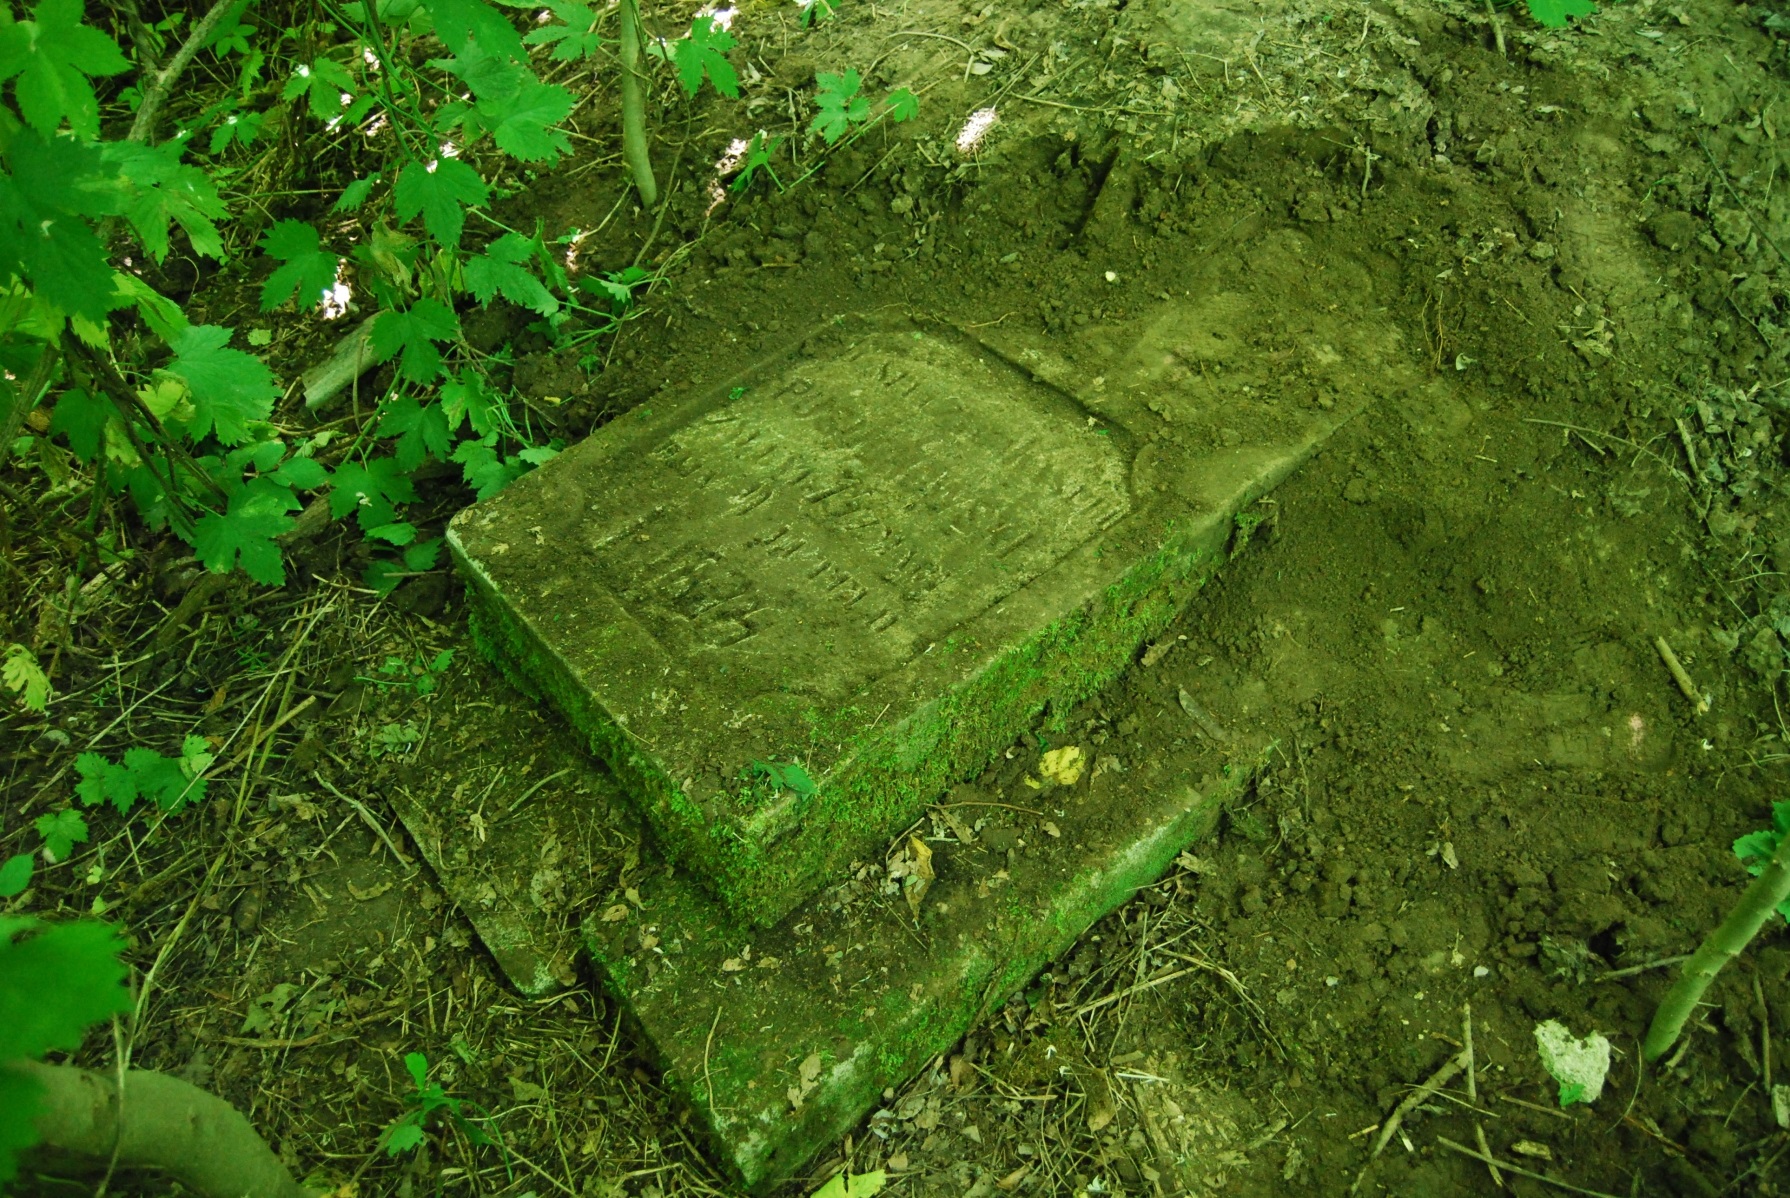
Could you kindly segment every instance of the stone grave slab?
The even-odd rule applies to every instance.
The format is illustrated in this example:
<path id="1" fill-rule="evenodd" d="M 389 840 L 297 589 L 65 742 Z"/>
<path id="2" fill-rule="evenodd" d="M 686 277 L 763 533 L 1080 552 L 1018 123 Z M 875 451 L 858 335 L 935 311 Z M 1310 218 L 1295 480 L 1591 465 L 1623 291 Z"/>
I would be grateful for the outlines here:
<path id="1" fill-rule="evenodd" d="M 447 540 L 470 588 L 475 638 L 521 688 L 554 704 L 617 775 L 668 856 L 708 889 L 732 918 L 768 927 L 880 846 L 955 782 L 974 775 L 1044 708 L 1064 709 L 1101 688 L 1177 613 L 1220 558 L 1240 513 L 1313 451 L 1359 402 L 1221 394 L 1205 368 L 1232 352 L 1254 301 L 1226 294 L 1167 305 L 1084 346 L 1079 365 L 1042 340 L 981 335 L 919 320 L 846 318 L 734 378 L 638 409 L 451 522 Z"/>

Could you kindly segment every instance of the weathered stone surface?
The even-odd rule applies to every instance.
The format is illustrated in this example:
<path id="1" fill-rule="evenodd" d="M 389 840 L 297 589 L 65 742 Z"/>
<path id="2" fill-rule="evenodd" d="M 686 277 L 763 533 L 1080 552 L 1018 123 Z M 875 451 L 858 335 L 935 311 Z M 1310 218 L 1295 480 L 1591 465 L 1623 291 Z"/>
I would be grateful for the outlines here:
<path id="1" fill-rule="evenodd" d="M 886 1087 L 901 1085 L 1003 1004 L 1104 914 L 1156 880 L 1185 847 L 1212 829 L 1228 800 L 1245 788 L 1264 753 L 1258 746 L 1223 753 L 1206 746 L 1160 757 L 1139 777 L 1111 770 L 1035 797 L 1034 814 L 975 801 L 948 804 L 921 828 L 937 875 L 915 920 L 878 860 L 771 930 L 743 931 L 688 877 L 651 874 L 640 884 L 641 905 L 587 920 L 588 945 L 609 983 L 659 1053 L 666 1086 L 697 1110 L 717 1157 L 751 1191 L 765 1191 L 795 1172 L 877 1105 Z"/>
<path id="2" fill-rule="evenodd" d="M 846 320 L 740 378 L 632 413 L 453 522 L 448 541 L 472 588 L 476 636 L 517 683 L 554 701 L 623 781 L 669 855 L 703 881 L 734 916 L 768 926 L 914 817 L 954 781 L 973 775 L 1042 708 L 1069 705 L 1100 688 L 1182 607 L 1217 559 L 1239 511 L 1301 462 L 1360 401 L 1223 394 L 1212 380 L 1255 316 L 1251 298 L 1222 292 L 1193 303 L 1172 303 L 1088 346 L 1097 375 L 1020 336 L 995 344 L 934 325 Z M 765 769 L 799 761 L 813 788 Z"/>

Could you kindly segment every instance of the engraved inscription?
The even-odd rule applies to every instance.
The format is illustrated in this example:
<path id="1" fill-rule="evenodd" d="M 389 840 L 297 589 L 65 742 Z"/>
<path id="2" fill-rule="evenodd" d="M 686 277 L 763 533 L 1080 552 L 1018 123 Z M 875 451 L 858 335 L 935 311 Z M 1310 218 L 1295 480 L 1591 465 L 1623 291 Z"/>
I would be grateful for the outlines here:
<path id="1" fill-rule="evenodd" d="M 907 333 L 867 337 L 837 357 L 798 360 L 769 382 L 677 430 L 653 451 L 611 471 L 612 491 L 592 510 L 587 540 L 599 583 L 624 600 L 635 618 L 670 647 L 768 655 L 798 673 L 809 665 L 868 678 L 892 668 L 1031 581 L 1130 510 L 1125 461 L 1118 449 L 1039 393 L 957 344 Z"/>

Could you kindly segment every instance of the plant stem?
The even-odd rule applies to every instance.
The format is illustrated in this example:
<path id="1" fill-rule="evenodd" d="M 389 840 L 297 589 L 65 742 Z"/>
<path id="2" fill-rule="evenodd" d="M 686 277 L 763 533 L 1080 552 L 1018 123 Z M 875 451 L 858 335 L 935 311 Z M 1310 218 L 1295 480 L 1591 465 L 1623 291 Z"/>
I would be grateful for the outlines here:
<path id="1" fill-rule="evenodd" d="M 154 139 L 154 126 L 162 106 L 173 86 L 197 52 L 205 46 L 225 18 L 246 6 L 248 0 L 218 0 L 193 29 L 188 38 L 145 90 L 142 101 L 128 135 L 128 140 L 147 143 Z"/>
<path id="2" fill-rule="evenodd" d="M 12 445 L 27 416 L 37 405 L 50 383 L 60 356 L 59 344 L 53 341 L 44 345 L 39 358 L 30 376 L 20 381 L 16 387 L 4 378 L 0 378 L 0 463 L 10 454 Z"/>
<path id="3" fill-rule="evenodd" d="M 1723 922 L 1712 931 L 1684 966 L 1681 976 L 1658 1006 L 1643 1044 L 1643 1056 L 1650 1061 L 1657 1060 L 1672 1048 L 1701 997 L 1726 963 L 1743 951 L 1777 907 L 1790 897 L 1790 834 L 1782 838 L 1770 860 L 1745 891 Z"/>
<path id="4" fill-rule="evenodd" d="M 638 0 L 620 0 L 620 25 L 621 97 L 623 136 L 623 156 L 632 174 L 643 203 L 649 208 L 658 202 L 658 190 L 651 164 L 646 132 L 643 90 L 640 69 L 641 45 Z"/>

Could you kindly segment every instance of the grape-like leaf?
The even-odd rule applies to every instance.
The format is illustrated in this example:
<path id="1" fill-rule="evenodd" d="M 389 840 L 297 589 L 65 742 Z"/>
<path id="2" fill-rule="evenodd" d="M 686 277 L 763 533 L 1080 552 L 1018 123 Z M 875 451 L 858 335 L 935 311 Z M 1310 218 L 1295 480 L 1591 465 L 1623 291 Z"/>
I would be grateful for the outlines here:
<path id="1" fill-rule="evenodd" d="M 483 253 L 466 260 L 464 268 L 465 284 L 484 307 L 499 293 L 519 306 L 530 309 L 543 316 L 550 316 L 558 311 L 559 303 L 541 282 L 523 265 L 534 251 L 534 240 L 515 233 L 507 233 L 490 244 Z"/>
<path id="2" fill-rule="evenodd" d="M 352 77 L 344 66 L 328 58 L 318 58 L 307 64 L 300 64 L 281 92 L 282 100 L 289 101 L 304 95 L 312 112 L 320 120 L 329 121 L 341 116 L 343 111 L 342 94 L 352 94 L 354 86 Z"/>
<path id="3" fill-rule="evenodd" d="M 395 208 L 400 219 L 408 221 L 421 212 L 426 230 L 443 246 L 451 248 L 457 245 L 464 223 L 463 205 L 482 206 L 488 201 L 489 189 L 473 168 L 457 159 L 441 158 L 429 163 L 410 162 L 399 172 L 394 191 Z"/>
<path id="4" fill-rule="evenodd" d="M 554 127 L 568 116 L 575 105 L 575 99 L 567 88 L 543 83 L 531 76 L 522 82 L 514 97 L 500 103 L 481 101 L 472 111 L 478 123 L 490 132 L 498 147 L 515 158 L 528 162 L 553 161 L 570 151 L 570 142 L 565 133 Z"/>
<path id="5" fill-rule="evenodd" d="M 523 40 L 528 45 L 552 45 L 551 57 L 559 61 L 573 61 L 594 57 L 603 42 L 596 32 L 598 16 L 594 10 L 576 0 L 548 0 L 548 7 L 560 23 L 541 26 L 524 35 Z"/>
<path id="6" fill-rule="evenodd" d="M 105 431 L 115 409 L 110 402 L 79 388 L 70 388 L 59 397 L 51 416 L 50 433 L 64 435 L 71 450 L 82 462 L 91 462 L 98 456 Z"/>
<path id="7" fill-rule="evenodd" d="M 45 851 L 53 861 L 64 861 L 70 854 L 74 845 L 78 843 L 86 843 L 89 839 L 89 830 L 83 817 L 75 809 L 70 808 L 51 814 L 45 814 L 38 817 L 34 826 L 43 839 Z"/>
<path id="8" fill-rule="evenodd" d="M 414 488 L 407 474 L 394 457 L 368 459 L 365 463 L 350 461 L 337 468 L 333 475 L 329 502 L 332 515 L 340 519 L 353 510 L 363 532 L 396 522 L 396 505 L 415 501 Z"/>
<path id="9" fill-rule="evenodd" d="M 462 465 L 464 481 L 473 488 L 478 499 L 486 499 L 500 491 L 526 470 L 526 464 L 517 459 L 502 460 L 493 446 L 482 440 L 469 440 L 461 441 L 454 451 L 451 460 Z"/>
<path id="10" fill-rule="evenodd" d="M 434 342 L 451 340 L 458 336 L 459 328 L 455 315 L 444 303 L 431 297 L 423 297 L 405 311 L 385 310 L 379 313 L 371 330 L 371 343 L 376 361 L 386 362 L 402 350 L 399 371 L 404 378 L 417 383 L 430 383 L 441 369 L 441 355 Z"/>
<path id="11" fill-rule="evenodd" d="M 31 129 L 17 129 L 6 151 L 10 171 L 0 171 L 0 278 L 18 272 L 40 297 L 65 313 L 101 322 L 110 307 L 112 273 L 103 245 L 83 218 L 121 213 L 126 196 L 115 166 L 109 165 L 99 148 L 65 137 L 42 138 Z M 44 235 L 53 227 L 55 236 Z"/>
<path id="12" fill-rule="evenodd" d="M 1567 26 L 1569 17 L 1584 17 L 1596 14 L 1596 5 L 1588 0 L 1527 0 L 1530 14 L 1542 25 L 1553 28 L 1561 28 Z"/>
<path id="13" fill-rule="evenodd" d="M 349 212 L 357 209 L 366 201 L 373 187 L 381 177 L 381 172 L 374 173 L 355 180 L 346 187 L 331 209 L 332 212 Z"/>
<path id="14" fill-rule="evenodd" d="M 267 255 L 283 262 L 264 283 L 261 299 L 261 309 L 268 312 L 296 294 L 300 297 L 300 309 L 318 306 L 334 284 L 340 264 L 338 256 L 322 247 L 319 235 L 311 224 L 295 220 L 281 220 L 272 227 L 259 244 Z"/>
<path id="15" fill-rule="evenodd" d="M 304 456 L 294 456 L 283 461 L 267 476 L 273 481 L 295 489 L 312 490 L 323 486 L 328 480 L 328 473 L 325 467 L 313 458 Z"/>
<path id="16" fill-rule="evenodd" d="M 701 14 L 693 18 L 689 34 L 673 46 L 672 53 L 680 84 L 689 96 L 697 95 L 705 74 L 717 91 L 731 98 L 739 98 L 738 75 L 724 54 L 737 44 L 731 33 L 720 25 L 711 14 Z"/>
<path id="17" fill-rule="evenodd" d="M 216 156 L 234 144 L 247 148 L 252 146 L 262 130 L 266 114 L 255 112 L 229 114 L 212 130 L 207 149 L 209 154 Z"/>
<path id="18" fill-rule="evenodd" d="M 810 126 L 810 131 L 818 133 L 828 145 L 836 143 L 852 126 L 865 120 L 869 113 L 869 100 L 859 95 L 862 80 L 856 69 L 849 69 L 842 74 L 820 73 L 816 76 L 818 87 L 816 98 L 818 111 Z"/>
<path id="19" fill-rule="evenodd" d="M 295 522 L 287 513 L 301 506 L 290 489 L 268 479 L 255 479 L 243 485 L 231 495 L 225 513 L 207 513 L 195 523 L 193 542 L 198 560 L 213 573 L 226 573 L 239 566 L 253 581 L 270 586 L 281 586 L 285 580 L 280 549 L 276 538 L 291 530 Z"/>
<path id="20" fill-rule="evenodd" d="M 465 54 L 470 45 L 492 55 L 522 58 L 525 53 L 520 37 L 507 18 L 482 0 L 429 0 L 425 5 L 433 19 L 436 35 L 454 55 Z"/>
<path id="21" fill-rule="evenodd" d="M 84 7 L 80 0 L 44 0 L 32 10 L 34 20 L 8 24 L 0 34 L 0 82 L 16 75 L 15 94 L 20 114 L 31 127 L 46 135 L 54 133 L 66 118 L 70 130 L 79 138 L 92 139 L 98 135 L 98 103 L 87 77 L 116 75 L 129 69 L 130 65 L 111 36 L 82 23 Z"/>
<path id="22" fill-rule="evenodd" d="M 422 405 L 412 397 L 400 397 L 386 402 L 380 409 L 379 434 L 396 438 L 393 449 L 400 468 L 407 472 L 415 470 L 428 456 L 445 461 L 452 445 L 446 416 L 440 404 Z"/>
<path id="23" fill-rule="evenodd" d="M 111 927 L 97 922 L 79 921 L 27 930 L 14 921 L 0 937 L 0 1061 L 41 1058 L 47 1051 L 72 1051 L 80 1047 L 86 1028 L 112 1014 L 129 1009 L 130 996 L 122 984 L 127 973 L 117 954 L 124 948 Z"/>
<path id="24" fill-rule="evenodd" d="M 279 391 L 270 370 L 258 357 L 227 347 L 232 330 L 221 326 L 190 326 L 170 342 L 176 356 L 167 371 L 185 381 L 190 391 L 195 414 L 187 429 L 196 440 L 214 432 L 220 444 L 238 445 L 250 437 L 249 423 L 265 420 Z"/>
<path id="25" fill-rule="evenodd" d="M 910 89 L 904 88 L 892 89 L 887 98 L 888 112 L 890 119 L 897 123 L 905 122 L 917 115 L 919 103 L 918 98 Z"/>
<path id="26" fill-rule="evenodd" d="M 214 220 L 228 213 L 210 177 L 202 169 L 180 161 L 185 142 L 174 140 L 156 148 L 126 141 L 107 145 L 108 159 L 116 164 L 129 190 L 124 211 L 147 251 L 158 262 L 164 261 L 170 249 L 169 225 L 176 222 L 186 232 L 195 252 L 219 259 L 225 253 Z"/>
<path id="27" fill-rule="evenodd" d="M 488 389 L 482 376 L 468 368 L 442 387 L 442 407 L 450 432 L 457 432 L 465 421 L 477 438 L 483 438 L 509 431 L 507 412 L 502 400 Z"/>

